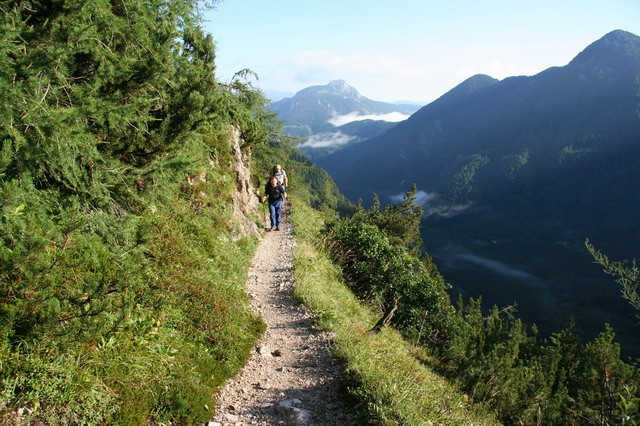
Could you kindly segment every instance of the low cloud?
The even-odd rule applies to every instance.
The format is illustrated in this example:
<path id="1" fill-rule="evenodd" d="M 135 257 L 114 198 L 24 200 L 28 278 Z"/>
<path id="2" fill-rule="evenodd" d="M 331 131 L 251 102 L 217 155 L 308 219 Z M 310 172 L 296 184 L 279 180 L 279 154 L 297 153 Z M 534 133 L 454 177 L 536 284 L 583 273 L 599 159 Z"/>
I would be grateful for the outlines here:
<path id="1" fill-rule="evenodd" d="M 438 197 L 438 193 L 429 193 L 420 190 L 416 192 L 415 199 L 415 204 L 419 206 L 425 206 L 428 202 L 433 200 Z M 390 197 L 391 201 L 395 203 L 401 203 L 404 199 L 404 193 L 396 195 Z"/>
<path id="2" fill-rule="evenodd" d="M 466 261 L 481 266 L 491 271 L 509 278 L 524 281 L 530 281 L 536 278 L 529 273 L 520 269 L 508 265 L 500 261 L 488 259 L 472 254 L 462 254 L 457 257 L 464 261 Z"/>
<path id="3" fill-rule="evenodd" d="M 471 207 L 472 203 L 460 204 L 449 204 L 438 200 L 440 199 L 440 194 L 436 192 L 429 193 L 418 189 L 415 196 L 415 204 L 418 206 L 424 207 L 423 217 L 426 218 L 431 216 L 441 218 L 449 218 L 463 213 Z M 389 197 L 392 202 L 397 203 L 402 203 L 405 193 L 401 193 Z"/>
<path id="4" fill-rule="evenodd" d="M 429 208 L 424 212 L 424 217 L 433 216 L 443 218 L 449 218 L 463 213 L 471 207 L 471 203 L 466 204 L 454 204 L 450 205 L 446 204 L 437 205 Z"/>
<path id="5" fill-rule="evenodd" d="M 347 135 L 341 132 L 336 132 L 332 133 L 324 133 L 313 135 L 304 142 L 297 147 L 306 148 L 330 148 L 342 146 L 347 144 L 356 139 L 356 137 Z"/>
<path id="6" fill-rule="evenodd" d="M 351 122 L 367 120 L 367 119 L 380 121 L 393 122 L 399 122 L 407 119 L 409 115 L 398 112 L 394 112 L 382 114 L 368 114 L 364 115 L 357 112 L 353 112 L 348 114 L 335 116 L 327 121 L 334 126 L 338 127 Z"/>

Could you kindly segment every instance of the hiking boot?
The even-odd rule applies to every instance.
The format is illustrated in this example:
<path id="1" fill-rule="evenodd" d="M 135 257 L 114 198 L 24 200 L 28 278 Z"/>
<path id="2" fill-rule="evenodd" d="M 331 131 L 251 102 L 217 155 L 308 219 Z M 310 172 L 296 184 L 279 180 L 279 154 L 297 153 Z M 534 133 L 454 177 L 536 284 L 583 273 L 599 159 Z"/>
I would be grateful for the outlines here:
<path id="1" fill-rule="evenodd" d="M 280 230 L 278 226 L 276 226 L 275 229 L 275 231 L 279 231 Z"/>

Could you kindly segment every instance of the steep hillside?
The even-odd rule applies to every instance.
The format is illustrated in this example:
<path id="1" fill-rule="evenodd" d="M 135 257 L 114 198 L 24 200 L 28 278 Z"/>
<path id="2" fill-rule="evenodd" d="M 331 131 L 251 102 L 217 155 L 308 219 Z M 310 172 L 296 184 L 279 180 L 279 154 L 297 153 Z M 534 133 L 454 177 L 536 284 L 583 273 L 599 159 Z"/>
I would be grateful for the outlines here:
<path id="1" fill-rule="evenodd" d="M 0 118 L 0 192 L 0 424 L 202 424 L 215 408 L 215 389 L 241 367 L 265 325 L 249 311 L 244 285 L 247 269 L 257 242 L 258 205 L 250 177 L 250 147 L 263 144 L 276 126 L 263 109 L 266 100 L 240 80 L 227 87 L 215 81 L 213 40 L 199 29 L 193 2 L 98 2 L 3 2 L 0 6 L 0 21 L 4 31 L 0 49 Z"/>

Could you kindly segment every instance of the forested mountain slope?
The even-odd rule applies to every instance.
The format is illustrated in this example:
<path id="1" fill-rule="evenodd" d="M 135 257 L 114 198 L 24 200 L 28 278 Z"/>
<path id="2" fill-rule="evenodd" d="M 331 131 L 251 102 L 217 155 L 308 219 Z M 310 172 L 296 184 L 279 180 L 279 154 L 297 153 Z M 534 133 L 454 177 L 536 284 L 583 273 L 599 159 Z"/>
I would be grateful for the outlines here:
<path id="1" fill-rule="evenodd" d="M 384 195 L 399 194 L 414 182 L 424 191 L 438 194 L 442 203 L 462 204 L 468 201 L 506 203 L 516 193 L 523 203 L 540 203 L 542 189 L 558 192 L 557 201 L 572 191 L 580 191 L 603 178 L 601 168 L 616 169 L 615 163 L 633 173 L 639 147 L 640 121 L 639 112 L 640 38 L 624 31 L 614 31 L 591 45 L 564 67 L 551 68 L 531 77 L 512 77 L 499 82 L 486 76 L 475 76 L 428 105 L 386 133 L 363 144 L 351 147 L 319 161 L 331 174 L 345 193 L 351 197 L 368 196 L 373 190 Z M 601 182 L 599 188 L 620 188 L 613 180 Z M 605 193 L 601 190 L 593 194 L 594 199 Z M 387 177 L 378 183 L 376 177 L 381 174 Z M 584 197 L 569 197 L 583 199 L 586 204 L 592 203 Z M 564 208 L 572 204 L 565 200 Z"/>
<path id="2" fill-rule="evenodd" d="M 382 135 L 318 160 L 348 197 L 369 202 L 374 191 L 385 204 L 416 183 L 425 207 L 424 236 L 426 248 L 458 291 L 467 296 L 483 296 L 489 303 L 503 305 L 518 302 L 520 312 L 547 331 L 559 328 L 573 315 L 589 335 L 594 336 L 605 322 L 613 325 L 630 353 L 640 354 L 640 344 L 633 314 L 612 288 L 608 277 L 595 267 L 583 244 L 587 237 L 615 258 L 637 258 L 640 233 L 636 219 L 640 214 L 640 95 L 640 37 L 618 29 L 595 41 L 565 66 L 551 68 L 533 76 L 513 77 L 498 81 L 487 76 L 472 77 Z"/>

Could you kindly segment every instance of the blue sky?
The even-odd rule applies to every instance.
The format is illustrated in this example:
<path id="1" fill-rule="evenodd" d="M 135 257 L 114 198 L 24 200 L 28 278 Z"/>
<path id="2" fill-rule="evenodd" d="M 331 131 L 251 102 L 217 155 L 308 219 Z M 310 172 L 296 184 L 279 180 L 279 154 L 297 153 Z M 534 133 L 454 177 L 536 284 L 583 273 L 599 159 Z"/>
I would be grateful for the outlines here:
<path id="1" fill-rule="evenodd" d="M 216 45 L 217 78 L 227 81 L 239 70 L 248 68 L 258 74 L 256 85 L 268 94 L 274 91 L 296 92 L 310 86 L 327 84 L 330 80 L 343 79 L 367 98 L 390 102 L 403 100 L 431 102 L 473 74 L 483 73 L 499 79 L 516 75 L 532 75 L 552 66 L 563 66 L 590 44 L 616 28 L 640 35 L 640 0 L 538 0 L 534 1 L 460 0 L 340 0 L 226 0 L 205 13 L 205 30 L 213 35 Z"/>

